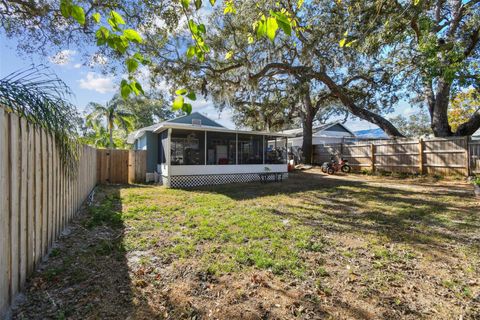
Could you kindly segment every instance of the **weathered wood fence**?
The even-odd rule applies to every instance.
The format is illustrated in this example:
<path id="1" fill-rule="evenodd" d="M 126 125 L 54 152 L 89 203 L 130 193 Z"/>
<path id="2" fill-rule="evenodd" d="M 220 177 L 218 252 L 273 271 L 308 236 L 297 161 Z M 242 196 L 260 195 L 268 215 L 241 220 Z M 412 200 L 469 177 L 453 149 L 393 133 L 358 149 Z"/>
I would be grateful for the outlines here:
<path id="1" fill-rule="evenodd" d="M 480 173 L 480 141 L 473 141 L 468 137 L 455 137 L 451 138 L 438 138 L 414 140 L 391 140 L 377 141 L 370 143 L 344 144 L 335 144 L 323 146 L 314 146 L 314 162 L 318 164 L 329 161 L 331 156 L 342 157 L 349 160 L 352 169 L 358 171 L 364 169 L 375 171 L 400 172 L 426 174 L 451 175 L 469 175 L 473 173 Z"/>
<path id="2" fill-rule="evenodd" d="M 97 182 L 95 167 L 97 154 L 95 149 L 87 146 L 81 146 L 78 173 L 74 175 L 67 175 L 61 164 L 57 144 L 52 136 L 36 126 L 29 124 L 25 120 L 0 108 L 0 319 L 4 317 L 9 306 L 17 293 L 24 287 L 26 280 L 50 249 L 54 241 L 72 218 Z"/>
<path id="3" fill-rule="evenodd" d="M 146 150 L 124 150 L 102 149 L 97 149 L 97 176 L 98 182 L 102 184 L 109 183 L 116 183 L 120 184 L 146 182 Z"/>

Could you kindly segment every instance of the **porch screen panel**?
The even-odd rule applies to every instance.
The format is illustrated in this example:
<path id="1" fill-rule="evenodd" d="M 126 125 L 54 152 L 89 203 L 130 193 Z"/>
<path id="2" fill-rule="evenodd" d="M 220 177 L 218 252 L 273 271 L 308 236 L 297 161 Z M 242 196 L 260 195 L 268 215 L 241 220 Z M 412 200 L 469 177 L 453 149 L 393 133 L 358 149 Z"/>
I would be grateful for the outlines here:
<path id="1" fill-rule="evenodd" d="M 173 129 L 171 136 L 171 165 L 205 165 L 205 135 L 204 131 L 186 130 L 179 130 Z"/>
<path id="2" fill-rule="evenodd" d="M 207 164 L 209 165 L 236 164 L 236 135 L 231 133 L 211 132 L 207 132 Z"/>
<path id="3" fill-rule="evenodd" d="M 271 136 L 267 137 L 266 136 L 265 164 L 283 164 L 287 163 L 287 155 L 288 157 L 287 148 L 287 140 L 283 137 L 277 137 Z"/>
<path id="4" fill-rule="evenodd" d="M 258 135 L 238 134 L 238 164 L 263 164 L 263 135 Z"/>

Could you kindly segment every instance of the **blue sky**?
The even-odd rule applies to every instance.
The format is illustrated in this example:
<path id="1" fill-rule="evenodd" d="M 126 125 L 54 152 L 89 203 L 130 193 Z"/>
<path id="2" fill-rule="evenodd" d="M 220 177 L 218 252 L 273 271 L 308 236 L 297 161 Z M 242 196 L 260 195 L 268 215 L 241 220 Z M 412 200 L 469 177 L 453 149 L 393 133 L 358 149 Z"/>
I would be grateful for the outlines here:
<path id="1" fill-rule="evenodd" d="M 46 57 L 35 55 L 26 57 L 24 54 L 20 56 L 16 50 L 16 43 L 14 40 L 6 39 L 4 35 L 0 33 L 0 77 L 3 77 L 12 72 L 29 67 L 32 63 L 36 65 L 43 64 L 51 68 L 52 71 L 69 86 L 74 95 L 70 101 L 82 112 L 90 101 L 103 103 L 109 100 L 117 91 L 117 85 L 122 75 L 102 74 L 101 62 L 109 57 L 98 56 L 86 63 L 84 58 L 77 52 L 73 49 L 69 50 L 64 50 L 58 54 L 50 57 Z M 232 114 L 228 109 L 220 113 L 216 110 L 211 102 L 203 100 L 198 100 L 193 105 L 194 111 L 200 112 L 229 128 L 235 128 L 231 118 Z M 353 131 L 367 129 L 374 129 L 378 127 L 366 121 L 357 120 L 355 121 L 349 120 L 346 125 Z M 398 114 L 403 114 L 407 116 L 418 111 L 417 109 L 411 108 L 403 101 L 392 116 Z M 168 88 L 168 84 L 162 83 L 158 89 L 164 89 Z"/>

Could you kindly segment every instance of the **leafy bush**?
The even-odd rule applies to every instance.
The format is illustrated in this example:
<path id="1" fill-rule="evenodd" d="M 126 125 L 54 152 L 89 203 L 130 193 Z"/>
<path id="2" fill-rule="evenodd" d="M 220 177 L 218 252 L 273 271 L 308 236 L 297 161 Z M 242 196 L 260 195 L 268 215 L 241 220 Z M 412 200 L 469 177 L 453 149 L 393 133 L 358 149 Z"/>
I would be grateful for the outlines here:
<path id="1" fill-rule="evenodd" d="M 472 181 L 474 185 L 479 186 L 480 186 L 480 177 L 477 177 Z"/>

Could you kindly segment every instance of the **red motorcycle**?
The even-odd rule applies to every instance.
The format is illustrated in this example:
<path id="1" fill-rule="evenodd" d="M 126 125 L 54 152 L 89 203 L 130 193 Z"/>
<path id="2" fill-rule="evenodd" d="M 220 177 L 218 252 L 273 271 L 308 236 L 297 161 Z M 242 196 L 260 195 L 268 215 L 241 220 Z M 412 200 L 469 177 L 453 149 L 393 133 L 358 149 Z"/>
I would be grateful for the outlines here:
<path id="1" fill-rule="evenodd" d="M 343 158 L 341 158 L 340 162 L 338 162 L 332 157 L 330 162 L 326 162 L 323 164 L 321 168 L 323 173 L 333 174 L 336 172 L 340 171 L 344 173 L 348 173 L 351 171 L 351 167 L 348 165 L 348 161 Z"/>

